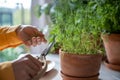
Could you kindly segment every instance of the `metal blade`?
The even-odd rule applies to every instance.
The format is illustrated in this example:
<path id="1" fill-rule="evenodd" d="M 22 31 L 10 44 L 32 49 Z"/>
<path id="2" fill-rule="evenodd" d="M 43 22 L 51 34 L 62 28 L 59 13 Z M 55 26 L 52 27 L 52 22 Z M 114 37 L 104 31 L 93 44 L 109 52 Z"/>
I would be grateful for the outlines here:
<path id="1" fill-rule="evenodd" d="M 55 43 L 55 35 L 53 38 L 53 42 L 49 43 L 48 47 L 44 49 L 41 55 L 39 56 L 46 56 L 48 54 Z"/>

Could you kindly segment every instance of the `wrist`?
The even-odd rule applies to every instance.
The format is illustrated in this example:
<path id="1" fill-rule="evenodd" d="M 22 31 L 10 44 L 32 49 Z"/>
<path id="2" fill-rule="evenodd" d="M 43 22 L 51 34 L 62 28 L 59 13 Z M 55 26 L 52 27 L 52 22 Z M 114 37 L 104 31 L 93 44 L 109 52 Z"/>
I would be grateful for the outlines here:
<path id="1" fill-rule="evenodd" d="M 18 34 L 21 30 L 22 29 L 22 25 L 19 25 L 17 29 L 15 31 L 17 35 L 18 35 Z"/>

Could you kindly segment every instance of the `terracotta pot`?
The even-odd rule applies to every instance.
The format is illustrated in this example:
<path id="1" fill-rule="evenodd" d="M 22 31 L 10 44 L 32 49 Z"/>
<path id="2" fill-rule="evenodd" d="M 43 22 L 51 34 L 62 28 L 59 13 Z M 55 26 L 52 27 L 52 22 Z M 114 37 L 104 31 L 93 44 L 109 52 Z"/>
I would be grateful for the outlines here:
<path id="1" fill-rule="evenodd" d="M 98 80 L 98 78 L 99 74 L 95 75 L 96 76 L 86 77 L 76 77 L 65 75 L 65 74 L 61 72 L 61 77 L 62 75 L 63 80 Z"/>
<path id="2" fill-rule="evenodd" d="M 105 65 L 106 66 L 111 69 L 113 70 L 120 71 L 120 65 L 118 65 L 110 64 L 106 59 L 104 63 Z"/>
<path id="3" fill-rule="evenodd" d="M 102 35 L 102 37 L 104 45 L 106 52 L 107 58 L 109 63 L 115 65 L 120 65 L 120 34 L 111 34 L 109 35 L 105 34 L 107 35 Z"/>
<path id="4" fill-rule="evenodd" d="M 62 51 L 60 51 L 59 55 L 60 53 L 60 57 L 61 69 L 62 73 L 66 74 L 65 75 L 82 78 L 85 77 L 83 78 L 88 77 L 86 78 L 90 77 L 95 76 L 99 74 L 100 65 L 101 65 L 102 56 L 100 54 L 88 55 L 83 55 L 85 54 L 81 55 L 74 54 L 68 53 L 66 53 Z"/>

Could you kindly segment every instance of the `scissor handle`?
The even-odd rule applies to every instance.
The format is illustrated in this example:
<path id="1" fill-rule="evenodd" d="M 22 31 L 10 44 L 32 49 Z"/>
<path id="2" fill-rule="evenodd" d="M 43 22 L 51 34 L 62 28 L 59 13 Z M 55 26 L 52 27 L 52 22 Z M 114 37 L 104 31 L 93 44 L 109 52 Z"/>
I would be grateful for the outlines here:
<path id="1" fill-rule="evenodd" d="M 42 58 L 43 64 L 42 68 L 38 73 L 32 80 L 39 80 L 45 73 L 47 69 L 47 62 L 44 56 L 43 55 L 43 60 Z"/>

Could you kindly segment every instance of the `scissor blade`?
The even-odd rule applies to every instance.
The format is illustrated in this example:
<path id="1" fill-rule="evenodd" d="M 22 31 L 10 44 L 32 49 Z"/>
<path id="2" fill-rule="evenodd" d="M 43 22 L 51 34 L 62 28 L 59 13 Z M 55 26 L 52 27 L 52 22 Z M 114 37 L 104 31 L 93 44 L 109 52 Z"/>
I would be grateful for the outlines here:
<path id="1" fill-rule="evenodd" d="M 49 43 L 49 46 L 48 44 L 47 48 L 44 49 L 40 56 L 46 56 L 48 54 L 55 43 L 55 35 L 53 38 L 53 42 Z"/>
<path id="2" fill-rule="evenodd" d="M 55 43 L 54 40 L 53 42 L 49 44 L 47 48 L 43 51 L 41 55 L 44 56 L 46 56 L 49 52 L 51 48 L 52 48 Z"/>

